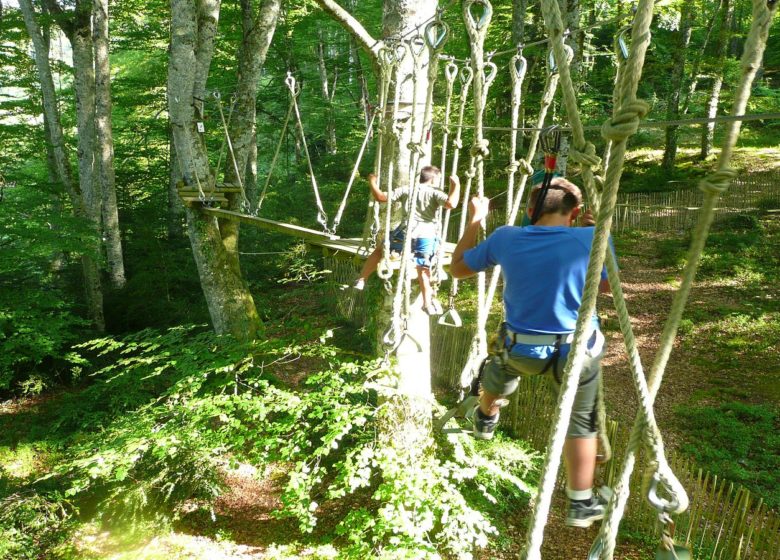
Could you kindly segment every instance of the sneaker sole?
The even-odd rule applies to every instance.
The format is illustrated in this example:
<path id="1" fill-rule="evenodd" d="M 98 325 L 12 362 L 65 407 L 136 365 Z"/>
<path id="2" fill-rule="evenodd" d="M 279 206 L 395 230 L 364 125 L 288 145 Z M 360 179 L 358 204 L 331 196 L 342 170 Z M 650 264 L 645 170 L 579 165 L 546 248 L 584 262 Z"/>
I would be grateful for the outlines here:
<path id="1" fill-rule="evenodd" d="M 600 521 L 604 518 L 604 514 L 600 514 L 586 519 L 566 519 L 565 524 L 566 526 L 580 528 L 587 528 L 593 525 L 596 521 Z"/>
<path id="2" fill-rule="evenodd" d="M 493 438 L 494 434 L 493 432 L 487 433 L 472 431 L 473 435 L 475 439 L 482 440 L 489 440 Z"/>

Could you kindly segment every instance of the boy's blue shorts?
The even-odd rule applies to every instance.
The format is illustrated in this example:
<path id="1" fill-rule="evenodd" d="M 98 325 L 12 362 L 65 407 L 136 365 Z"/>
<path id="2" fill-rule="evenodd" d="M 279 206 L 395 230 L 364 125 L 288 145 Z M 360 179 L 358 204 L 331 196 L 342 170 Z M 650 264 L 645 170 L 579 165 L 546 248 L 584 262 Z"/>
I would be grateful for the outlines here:
<path id="1" fill-rule="evenodd" d="M 414 238 L 412 241 L 412 249 L 415 265 L 423 267 L 430 268 L 433 259 L 437 253 L 439 242 L 438 238 Z M 405 230 L 402 225 L 391 231 L 390 240 L 391 240 L 390 247 L 391 251 L 402 253 L 405 239 Z"/>

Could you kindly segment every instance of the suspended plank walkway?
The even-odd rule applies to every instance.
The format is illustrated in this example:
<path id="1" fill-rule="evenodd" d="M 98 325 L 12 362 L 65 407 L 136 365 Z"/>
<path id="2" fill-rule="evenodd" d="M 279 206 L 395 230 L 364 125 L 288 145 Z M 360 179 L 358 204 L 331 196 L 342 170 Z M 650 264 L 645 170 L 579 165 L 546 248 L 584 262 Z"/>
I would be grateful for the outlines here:
<path id="1" fill-rule="evenodd" d="M 367 256 L 365 249 L 361 251 L 362 239 L 358 238 L 343 238 L 339 236 L 296 225 L 258 217 L 224 209 L 203 207 L 201 211 L 216 218 L 232 220 L 263 229 L 284 234 L 301 239 L 310 245 L 321 247 L 335 256 L 352 257 L 363 259 Z M 447 242 L 444 247 L 443 266 L 449 266 L 456 243 Z M 399 266 L 399 261 L 392 261 L 394 269 Z"/>

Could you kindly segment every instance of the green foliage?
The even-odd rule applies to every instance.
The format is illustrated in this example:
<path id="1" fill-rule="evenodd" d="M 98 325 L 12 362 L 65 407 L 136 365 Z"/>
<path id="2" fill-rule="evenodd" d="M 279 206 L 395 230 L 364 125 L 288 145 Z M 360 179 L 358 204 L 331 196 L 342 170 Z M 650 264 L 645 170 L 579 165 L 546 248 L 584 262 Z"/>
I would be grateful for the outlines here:
<path id="1" fill-rule="evenodd" d="M 48 557 L 54 549 L 61 548 L 67 537 L 72 523 L 64 501 L 49 500 L 39 495 L 28 493 L 26 494 L 14 494 L 0 499 L 0 557 L 18 560 L 36 560 L 43 557 Z"/>
<path id="2" fill-rule="evenodd" d="M 780 482 L 776 476 L 780 466 L 780 436 L 778 430 L 780 426 L 780 414 L 776 407 L 765 405 L 753 405 L 736 402 L 727 402 L 714 407 L 678 408 L 677 413 L 684 419 L 688 428 L 688 434 L 683 449 L 694 457 L 700 467 L 729 480 L 742 484 L 762 497 L 770 507 L 777 507 L 780 503 Z"/>
<path id="3" fill-rule="evenodd" d="M 320 263 L 310 255 L 306 243 L 301 241 L 290 246 L 282 256 L 277 264 L 279 270 L 280 278 L 276 281 L 281 284 L 295 284 L 315 282 L 322 279 L 329 274 L 329 271 L 323 270 Z"/>

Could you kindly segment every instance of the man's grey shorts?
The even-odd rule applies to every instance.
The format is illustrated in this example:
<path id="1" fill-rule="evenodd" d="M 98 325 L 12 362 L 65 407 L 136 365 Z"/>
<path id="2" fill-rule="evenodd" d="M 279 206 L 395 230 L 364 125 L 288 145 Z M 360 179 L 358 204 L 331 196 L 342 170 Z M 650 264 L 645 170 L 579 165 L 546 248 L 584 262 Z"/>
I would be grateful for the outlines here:
<path id="1" fill-rule="evenodd" d="M 601 371 L 600 361 L 603 354 L 603 347 L 599 347 L 599 355 L 591 356 L 589 350 L 586 357 L 574 403 L 567 433 L 567 437 L 580 438 L 591 438 L 596 436 L 596 428 L 598 388 Z M 519 384 L 519 377 L 539 375 L 548 363 L 549 359 L 537 359 L 508 354 L 506 361 L 502 356 L 492 356 L 485 368 L 482 380 L 482 387 L 488 392 L 507 397 L 516 390 Z M 560 358 L 555 369 L 551 366 L 545 374 L 552 374 L 555 382 L 555 387 L 559 389 L 566 358 Z"/>

